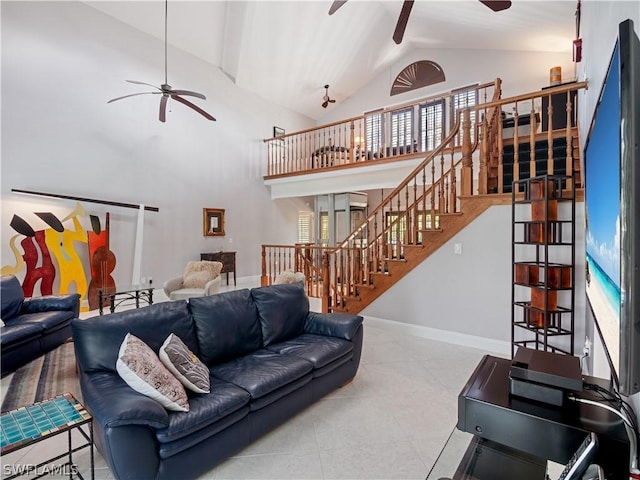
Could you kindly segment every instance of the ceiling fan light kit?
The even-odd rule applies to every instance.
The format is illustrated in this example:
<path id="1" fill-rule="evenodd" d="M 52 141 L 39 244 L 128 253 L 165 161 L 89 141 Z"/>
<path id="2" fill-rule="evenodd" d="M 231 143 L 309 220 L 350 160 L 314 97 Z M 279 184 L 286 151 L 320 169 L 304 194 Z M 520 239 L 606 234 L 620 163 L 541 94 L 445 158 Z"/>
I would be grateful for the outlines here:
<path id="1" fill-rule="evenodd" d="M 165 13 L 164 52 L 165 56 L 164 61 L 165 81 L 160 87 L 147 83 L 134 80 L 126 80 L 127 82 L 135 84 L 148 86 L 157 89 L 157 91 L 135 93 L 122 96 L 111 99 L 106 103 L 111 103 L 126 98 L 140 95 L 153 94 L 161 94 L 159 110 L 159 119 L 162 123 L 166 121 L 166 109 L 169 98 L 185 105 L 203 116 L 209 120 L 216 121 L 214 117 L 193 103 L 181 97 L 186 96 L 192 96 L 206 101 L 206 96 L 200 93 L 192 91 L 179 89 L 174 89 L 168 84 L 167 75 L 167 26 L 168 0 L 165 0 Z"/>
<path id="2" fill-rule="evenodd" d="M 335 103 L 336 101 L 335 99 L 331 99 L 329 96 L 328 91 L 329 86 L 328 84 L 324 86 L 325 90 L 325 94 L 323 97 L 323 101 L 322 106 L 323 108 L 327 108 L 328 104 L 331 103 Z"/>

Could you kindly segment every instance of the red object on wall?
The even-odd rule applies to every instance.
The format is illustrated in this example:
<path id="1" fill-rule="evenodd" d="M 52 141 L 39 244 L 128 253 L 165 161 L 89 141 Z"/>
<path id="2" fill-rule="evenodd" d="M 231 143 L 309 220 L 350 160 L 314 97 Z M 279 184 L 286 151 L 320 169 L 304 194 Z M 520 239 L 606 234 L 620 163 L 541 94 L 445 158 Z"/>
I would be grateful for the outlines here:
<path id="1" fill-rule="evenodd" d="M 55 268 L 51 259 L 50 253 L 45 242 L 45 234 L 44 230 L 38 230 L 33 237 L 24 238 L 21 242 L 22 247 L 24 251 L 23 257 L 26 264 L 26 274 L 22 284 L 22 287 L 25 297 L 32 297 L 35 285 L 38 280 L 41 280 L 40 289 L 41 295 L 52 295 L 52 289 L 55 276 Z M 40 256 L 41 258 L 40 266 L 38 266 L 38 262 Z"/>
<path id="2" fill-rule="evenodd" d="M 579 38 L 573 41 L 573 61 L 578 64 L 581 60 L 582 52 L 582 39 Z"/>

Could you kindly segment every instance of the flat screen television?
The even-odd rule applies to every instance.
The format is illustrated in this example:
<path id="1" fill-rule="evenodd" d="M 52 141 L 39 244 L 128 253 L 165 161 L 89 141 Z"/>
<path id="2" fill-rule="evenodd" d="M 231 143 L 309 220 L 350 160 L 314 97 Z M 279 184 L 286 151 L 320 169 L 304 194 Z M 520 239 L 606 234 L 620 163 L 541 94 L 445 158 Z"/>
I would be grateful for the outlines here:
<path id="1" fill-rule="evenodd" d="M 585 178 L 587 298 L 610 363 L 615 388 L 623 395 L 630 395 L 640 391 L 640 158 L 639 150 L 640 134 L 640 43 L 630 19 L 619 24 L 618 36 L 594 114 L 585 148 Z"/>

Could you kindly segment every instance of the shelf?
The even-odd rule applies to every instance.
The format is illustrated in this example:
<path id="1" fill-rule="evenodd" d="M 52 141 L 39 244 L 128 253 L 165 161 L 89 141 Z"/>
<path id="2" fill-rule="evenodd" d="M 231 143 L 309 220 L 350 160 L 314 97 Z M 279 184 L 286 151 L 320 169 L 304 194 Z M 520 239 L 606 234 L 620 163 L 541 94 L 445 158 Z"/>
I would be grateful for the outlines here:
<path id="1" fill-rule="evenodd" d="M 512 356 L 517 346 L 525 346 L 539 350 L 564 352 L 572 355 L 574 351 L 574 314 L 575 296 L 574 292 L 575 278 L 575 196 L 573 191 L 562 190 L 573 183 L 567 175 L 545 175 L 519 181 L 519 186 L 514 191 L 524 192 L 524 200 L 512 193 Z M 570 208 L 558 206 L 570 203 Z M 515 206 L 528 204 L 529 208 Z"/>

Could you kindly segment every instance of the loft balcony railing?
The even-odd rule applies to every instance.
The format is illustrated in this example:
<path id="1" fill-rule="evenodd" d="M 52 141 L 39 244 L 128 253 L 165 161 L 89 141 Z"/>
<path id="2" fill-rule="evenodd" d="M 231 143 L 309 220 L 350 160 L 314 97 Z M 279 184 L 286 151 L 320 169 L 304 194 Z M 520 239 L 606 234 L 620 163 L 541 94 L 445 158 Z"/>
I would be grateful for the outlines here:
<path id="1" fill-rule="evenodd" d="M 268 154 L 266 179 L 367 165 L 373 162 L 386 162 L 424 156 L 446 137 L 453 124 L 449 119 L 455 117 L 446 113 L 455 111 L 459 91 L 454 91 L 446 94 L 428 97 L 420 100 L 370 112 L 363 115 L 276 137 L 265 139 Z M 465 104 L 485 103 L 494 98 L 500 84 L 499 80 L 469 87 L 463 90 L 471 95 L 463 97 Z M 429 119 L 430 126 L 420 125 L 422 117 L 419 112 L 423 106 L 441 105 L 439 117 Z M 455 138 L 456 146 L 461 146 L 461 138 Z M 410 111 L 410 120 L 404 115 Z"/>
<path id="2" fill-rule="evenodd" d="M 582 188 L 576 109 L 576 91 L 587 86 L 586 82 L 573 83 L 527 94 L 501 99 L 498 79 L 493 98 L 483 104 L 459 110 L 453 127 L 436 149 L 426 155 L 423 161 L 336 247 L 262 245 L 263 264 L 262 285 L 269 285 L 282 270 L 293 269 L 306 273 L 308 294 L 322 297 L 323 311 L 340 311 L 349 297 L 357 297 L 362 288 L 371 288 L 377 275 L 387 275 L 393 267 L 393 263 L 411 256 L 411 251 L 432 241 L 433 232 L 440 232 L 450 215 L 459 215 L 461 198 L 477 195 L 510 193 L 518 185 L 517 180 L 543 174 L 563 174 L 570 177 L 565 189 Z"/>

